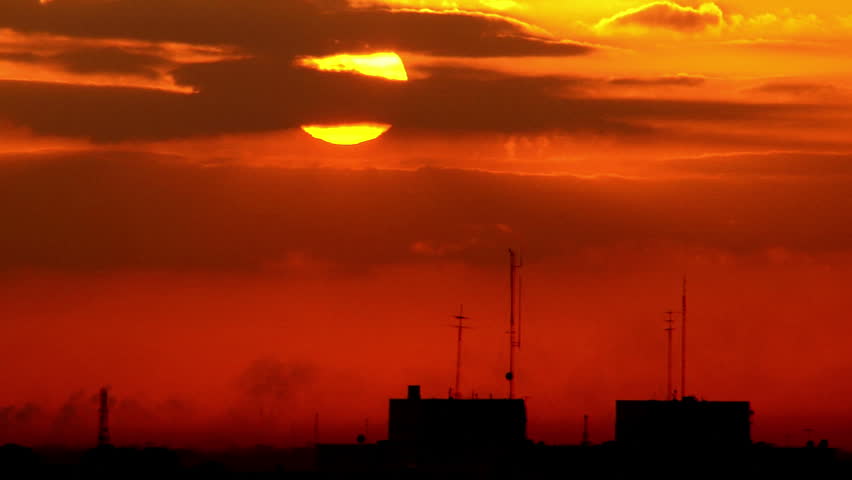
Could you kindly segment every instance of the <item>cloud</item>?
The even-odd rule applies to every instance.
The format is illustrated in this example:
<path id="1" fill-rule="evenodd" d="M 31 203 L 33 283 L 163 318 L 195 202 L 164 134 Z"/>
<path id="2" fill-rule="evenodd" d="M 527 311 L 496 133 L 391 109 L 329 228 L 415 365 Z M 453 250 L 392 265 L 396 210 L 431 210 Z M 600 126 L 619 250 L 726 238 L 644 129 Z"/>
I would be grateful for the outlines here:
<path id="1" fill-rule="evenodd" d="M 0 405 L 0 445 L 7 445 L 1 448 L 8 448 L 8 445 L 12 443 L 24 444 L 29 443 L 38 437 L 41 432 L 45 427 L 44 423 L 48 420 L 43 408 L 40 404 L 33 402 L 26 402 L 20 405 Z"/>
<path id="2" fill-rule="evenodd" d="M 759 120 L 764 125 L 797 122 L 796 117 L 824 109 L 820 105 L 742 103 L 725 101 L 685 100 L 649 98 L 615 98 L 611 96 L 592 96 L 582 91 L 571 91 L 578 85 L 589 85 L 589 79 L 575 79 L 556 76 L 538 77 L 524 77 L 481 71 L 445 68 L 431 70 L 432 75 L 425 79 L 410 81 L 396 106 L 400 109 L 389 120 L 397 133 L 405 128 L 460 133 L 471 132 L 529 133 L 534 132 L 564 132 L 594 134 L 624 138 L 655 138 L 661 133 L 656 125 L 660 122 L 732 122 L 747 126 Z M 681 131 L 667 131 L 666 135 L 681 135 Z"/>
<path id="3" fill-rule="evenodd" d="M 0 98 L 4 105 L 0 117 L 14 124 L 26 126 L 38 135 L 51 134 L 68 137 L 78 137 L 101 140 L 166 137 L 206 129 L 203 125 L 191 127 L 183 123 L 193 116 L 184 94 L 153 90 L 107 86 L 88 86 L 34 82 L 0 81 Z"/>
<path id="4" fill-rule="evenodd" d="M 599 32 L 621 27 L 631 27 L 658 28 L 683 32 L 699 32 L 709 28 L 722 26 L 724 22 L 724 16 L 720 7 L 713 2 L 703 3 L 698 7 L 682 6 L 676 3 L 668 1 L 658 1 L 620 12 L 610 17 L 600 20 L 595 27 Z"/>
<path id="5" fill-rule="evenodd" d="M 267 357 L 257 359 L 250 364 L 240 375 L 237 380 L 237 385 L 245 400 L 251 408 L 248 412 L 244 409 L 240 409 L 234 412 L 237 416 L 250 421 L 252 416 L 246 417 L 246 413 L 256 412 L 260 417 L 253 419 L 268 422 L 277 420 L 282 414 L 286 413 L 285 402 L 301 397 L 305 390 L 314 379 L 314 372 L 312 368 L 301 364 L 287 364 L 275 358 Z"/>
<path id="6" fill-rule="evenodd" d="M 557 39 L 537 27 L 502 15 L 460 11 L 391 10 L 378 8 L 353 9 L 344 2 L 249 0 L 241 3 L 228 0 L 152 0 L 143 4 L 129 0 L 102 2 L 67 0 L 40 6 L 29 1 L 10 0 L 0 23 L 0 56 L 10 65 L 0 77 L 0 96 L 4 101 L 0 118 L 42 134 L 52 133 L 104 142 L 131 139 L 157 139 L 294 128 L 307 123 L 380 122 L 402 90 L 364 81 L 352 75 L 314 75 L 294 67 L 294 60 L 309 55 L 383 50 L 466 57 L 487 56 L 583 55 L 595 51 L 591 46 Z M 164 96 L 130 89 L 164 90 Z"/>
<path id="7" fill-rule="evenodd" d="M 738 48 L 744 48 L 764 50 L 776 52 L 787 53 L 795 52 L 800 53 L 822 53 L 834 51 L 840 51 L 845 52 L 844 47 L 833 43 L 819 42 L 801 39 L 751 38 L 749 39 L 738 39 L 721 42 L 720 45 Z"/>
<path id="8" fill-rule="evenodd" d="M 90 2 L 82 0 L 66 0 L 42 6 L 28 0 L 7 0 L 0 25 L 22 32 L 41 32 L 75 37 L 122 38 L 159 42 L 178 42 L 208 45 L 232 45 L 252 54 L 288 58 L 299 55 L 323 55 L 383 50 L 410 51 L 449 56 L 579 55 L 594 51 L 593 47 L 573 42 L 562 41 L 526 23 L 501 15 L 462 11 L 396 10 L 381 8 L 352 9 L 344 0 L 323 1 L 295 0 L 283 2 L 275 0 L 249 0 L 238 2 L 227 0 L 152 0 L 142 3 L 130 0 L 119 0 L 108 2 Z"/>
<path id="9" fill-rule="evenodd" d="M 19 407 L 14 405 L 0 407 L 0 432 L 5 434 L 10 430 L 14 430 L 21 427 L 27 428 L 37 417 L 41 415 L 42 409 L 38 404 L 32 402 L 28 402 Z"/>
<path id="10" fill-rule="evenodd" d="M 735 122 L 746 126 L 758 120 L 768 126 L 783 121 L 788 128 L 797 122 L 796 116 L 826 112 L 838 106 L 768 104 L 691 100 L 590 97 L 584 88 L 597 82 L 592 79 L 555 76 L 531 77 L 460 68 L 432 68 L 421 71 L 427 75 L 403 83 L 355 74 L 320 72 L 270 60 L 248 59 L 208 64 L 186 65 L 172 73 L 180 86 L 199 92 L 192 95 L 134 89 L 0 81 L 0 101 L 4 105 L 2 117 L 14 124 L 28 126 L 35 134 L 87 138 L 100 142 L 152 140 L 237 133 L 275 131 L 310 124 L 378 123 L 393 125 L 395 134 L 431 132 L 459 134 L 490 133 L 568 132 L 600 135 L 654 138 L 658 132 L 657 121 Z M 78 121 L 68 121 L 69 115 Z"/>
<path id="11" fill-rule="evenodd" d="M 11 0 L 10 12 L 0 21 L 29 33 L 16 33 L 10 42 L 34 42 L 39 36 L 48 35 L 50 47 L 28 53 L 21 48 L 5 52 L 17 64 L 52 63 L 81 77 L 78 82 L 46 83 L 42 78 L 0 82 L 1 120 L 31 129 L 34 134 L 86 139 L 101 143 L 159 140 L 287 130 L 310 124 L 375 123 L 394 125 L 393 135 L 509 133 L 565 133 L 650 141 L 662 132 L 661 122 L 731 122 L 748 127 L 761 119 L 767 126 L 800 122 L 794 116 L 823 112 L 827 106 L 754 104 L 718 101 L 614 98 L 620 87 L 699 86 L 705 81 L 700 76 L 622 77 L 607 81 L 567 76 L 526 77 L 464 68 L 419 68 L 403 86 L 355 74 L 318 72 L 297 67 L 293 61 L 303 55 L 384 49 L 454 56 L 571 55 L 593 52 L 590 46 L 558 40 L 529 24 L 500 15 L 456 11 L 390 10 L 377 8 L 355 9 L 342 2 L 210 0 L 201 8 L 198 0 L 152 0 L 144 5 L 128 0 L 105 2 L 65 0 L 40 7 L 20 0 Z M 139 88 L 82 84 L 97 75 L 165 80 L 170 91 L 143 91 Z M 726 137 L 743 136 L 744 129 L 726 129 Z M 689 12 L 703 12 L 702 8 L 677 7 Z M 681 130 L 665 134 L 682 135 Z"/>
<path id="12" fill-rule="evenodd" d="M 73 37 L 48 33 L 23 33 L 5 28 L 0 30 L 0 52 L 7 54 L 29 54 L 31 58 L 48 58 L 69 51 L 91 51 L 96 54 L 98 50 L 106 50 L 110 53 L 121 52 L 134 55 L 157 57 L 174 64 L 214 62 L 241 57 L 231 47 L 169 42 L 161 42 L 120 38 Z"/>
<path id="13" fill-rule="evenodd" d="M 102 143 L 136 139 L 160 139 L 228 133 L 269 131 L 298 127 L 305 124 L 364 122 L 384 123 L 391 107 L 404 91 L 402 85 L 391 85 L 389 81 L 355 74 L 325 73 L 294 66 L 289 62 L 245 60 L 183 67 L 172 73 L 180 86 L 200 92 L 194 95 L 132 88 L 0 81 L 0 97 L 3 107 L 0 117 L 14 124 L 26 126 L 38 134 L 88 138 Z"/>
<path id="14" fill-rule="evenodd" d="M 522 238 L 526 249 L 540 257 L 569 257 L 583 250 L 624 244 L 639 245 L 687 245 L 732 252 L 746 252 L 778 247 L 811 252 L 848 249 L 852 229 L 843 217 L 852 206 L 848 156 L 787 155 L 774 158 L 694 159 L 658 167 L 657 180 L 502 175 L 448 170 L 386 171 L 287 170 L 271 167 L 197 165 L 124 154 L 92 154 L 69 157 L 34 156 L 0 163 L 0 219 L 7 229 L 0 241 L 0 270 L 41 269 L 64 271 L 190 271 L 257 272 L 297 251 L 344 271 L 361 271 L 380 265 L 431 262 L 437 253 L 447 261 L 490 265 L 502 258 L 506 243 Z M 284 395 L 287 387 L 280 380 L 299 377 L 292 368 L 260 363 L 245 374 L 242 390 L 264 396 Z M 511 224 L 511 234 L 492 227 Z"/>
<path id="15" fill-rule="evenodd" d="M 164 58 L 155 55 L 131 53 L 115 47 L 104 47 L 100 48 L 78 49 L 67 51 L 45 58 L 46 62 L 55 62 L 67 70 L 76 73 L 106 73 L 131 74 L 154 78 L 160 75 L 160 69 L 168 64 Z"/>
<path id="16" fill-rule="evenodd" d="M 679 74 L 657 77 L 646 78 L 636 77 L 627 77 L 613 78 L 608 82 L 613 85 L 634 86 L 687 86 L 691 87 L 703 85 L 707 81 L 706 77 L 698 75 Z"/>
<path id="17" fill-rule="evenodd" d="M 821 179 L 841 179 L 845 182 L 852 178 L 852 153 L 780 152 L 768 152 L 764 153 L 743 153 L 724 155 L 715 155 L 669 160 L 661 164 L 666 169 L 681 174 L 703 175 L 721 177 L 763 177 Z"/>
<path id="18" fill-rule="evenodd" d="M 495 10 L 506 10 L 510 9 L 523 8 L 523 6 L 513 0 L 479 0 L 479 3 L 482 5 Z"/>
<path id="19" fill-rule="evenodd" d="M 771 81 L 749 89 L 748 92 L 757 94 L 778 95 L 796 98 L 814 98 L 833 101 L 845 100 L 849 98 L 849 92 L 831 84 L 825 83 L 789 80 L 778 80 L 776 81 Z"/>
<path id="20" fill-rule="evenodd" d="M 475 237 L 464 242 L 454 243 L 446 243 L 425 241 L 417 241 L 411 244 L 410 248 L 411 252 L 417 255 L 436 257 L 441 257 L 453 254 L 457 254 L 467 249 L 476 248 L 478 242 Z"/>
<path id="21" fill-rule="evenodd" d="M 814 13 L 803 14 L 794 12 L 789 8 L 783 8 L 772 13 L 763 13 L 748 17 L 740 14 L 734 14 L 729 17 L 731 30 L 750 33 L 757 32 L 772 32 L 785 34 L 818 33 L 824 33 L 828 30 L 832 30 L 842 28 L 842 22 L 837 18 L 837 22 L 827 21 Z"/>
<path id="22" fill-rule="evenodd" d="M 50 83 L 151 88 L 191 93 L 176 86 L 169 72 L 181 65 L 214 62 L 242 57 L 231 48 L 175 43 L 160 43 L 137 40 L 78 38 L 48 34 L 24 34 L 0 28 L 0 60 L 3 64 L 0 80 L 12 80 Z"/>
<path id="23" fill-rule="evenodd" d="M 678 3 L 671 0 L 658 0 L 624 10 L 613 15 L 599 20 L 592 28 L 595 33 L 603 35 L 640 34 L 671 32 L 694 34 L 710 32 L 721 39 L 720 44 L 784 50 L 787 54 L 790 48 L 797 50 L 832 50 L 843 54 L 845 45 L 841 39 L 848 37 L 848 28 L 843 17 L 815 13 L 795 11 L 790 8 L 777 7 L 770 11 L 756 11 L 750 14 L 737 13 L 734 6 L 721 3 L 706 1 L 700 4 L 696 1 Z"/>
<path id="24" fill-rule="evenodd" d="M 97 407 L 95 403 L 84 391 L 80 390 L 71 394 L 60 407 L 53 419 L 52 424 L 52 433 L 58 438 L 66 439 L 70 436 L 77 434 L 82 430 L 86 430 L 86 424 L 90 422 L 94 419 L 93 413 Z"/>
<path id="25" fill-rule="evenodd" d="M 291 397 L 308 383 L 313 375 L 311 369 L 303 365 L 292 365 L 273 358 L 266 357 L 255 360 L 242 373 L 238 379 L 238 384 L 242 392 L 249 397 L 257 399 L 267 399 L 280 401 Z"/>

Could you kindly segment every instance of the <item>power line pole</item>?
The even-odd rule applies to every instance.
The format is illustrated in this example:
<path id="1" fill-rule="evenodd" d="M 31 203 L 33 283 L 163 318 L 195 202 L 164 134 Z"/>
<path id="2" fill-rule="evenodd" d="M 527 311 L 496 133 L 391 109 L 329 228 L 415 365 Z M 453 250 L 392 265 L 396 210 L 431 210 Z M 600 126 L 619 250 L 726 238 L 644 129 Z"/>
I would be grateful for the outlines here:
<path id="1" fill-rule="evenodd" d="M 99 397 L 99 416 L 98 439 L 98 446 L 102 447 L 110 445 L 109 420 L 109 396 L 107 387 L 100 388 Z"/>
<path id="2" fill-rule="evenodd" d="M 462 334 L 463 330 L 469 328 L 462 323 L 470 317 L 464 316 L 463 305 L 460 305 L 459 314 L 453 317 L 459 322 L 453 327 L 457 329 L 457 353 L 456 364 L 455 387 L 453 394 L 453 398 L 461 398 L 460 379 L 461 381 L 462 352 L 463 338 Z"/>
<path id="3" fill-rule="evenodd" d="M 665 321 L 668 325 L 665 329 L 667 337 L 667 383 L 666 398 L 672 400 L 676 400 L 676 395 L 673 389 L 673 339 L 672 335 L 674 330 L 673 323 L 673 314 L 676 312 L 670 311 L 666 311 L 667 317 Z"/>

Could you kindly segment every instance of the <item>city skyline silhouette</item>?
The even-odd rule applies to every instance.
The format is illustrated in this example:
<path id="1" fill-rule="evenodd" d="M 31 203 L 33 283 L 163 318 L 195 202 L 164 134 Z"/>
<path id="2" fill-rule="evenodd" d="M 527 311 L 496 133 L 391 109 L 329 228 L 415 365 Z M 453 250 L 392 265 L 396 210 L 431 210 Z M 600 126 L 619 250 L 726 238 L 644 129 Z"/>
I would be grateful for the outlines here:
<path id="1" fill-rule="evenodd" d="M 551 469 L 562 475 L 623 478 L 644 474 L 675 475 L 798 477 L 845 474 L 852 445 L 852 321 L 852 215 L 852 70 L 852 6 L 838 0 L 452 0 L 0 0 L 0 447 L 0 464 L 49 476 L 252 476 L 306 475 L 545 476 Z M 420 401 L 406 395 L 407 386 L 420 386 Z"/>

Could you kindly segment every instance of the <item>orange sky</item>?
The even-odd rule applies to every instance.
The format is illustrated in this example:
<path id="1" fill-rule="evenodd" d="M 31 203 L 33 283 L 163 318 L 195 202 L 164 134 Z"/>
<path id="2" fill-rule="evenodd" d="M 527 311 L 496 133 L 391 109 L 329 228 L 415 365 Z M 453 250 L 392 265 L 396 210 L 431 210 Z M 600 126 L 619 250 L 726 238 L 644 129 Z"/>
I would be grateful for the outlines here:
<path id="1" fill-rule="evenodd" d="M 804 427 L 852 449 L 849 333 L 847 284 L 852 273 L 852 139 L 852 61 L 852 6 L 831 1 L 746 1 L 356 0 L 1 0 L 0 45 L 0 363 L 0 441 L 90 443 L 95 438 L 93 393 L 106 383 L 115 391 L 114 436 L 118 442 L 210 446 L 263 443 L 294 445 L 310 441 L 313 413 L 320 412 L 326 438 L 350 442 L 370 418 L 371 438 L 381 438 L 388 398 L 419 382 L 430 395 L 443 396 L 453 379 L 454 341 L 450 317 L 462 302 L 473 319 L 465 359 L 465 390 L 505 395 L 507 247 L 524 251 L 527 331 L 517 385 L 528 398 L 531 437 L 551 442 L 579 442 L 582 414 L 591 414 L 593 441 L 611 439 L 614 399 L 663 397 L 664 311 L 678 306 L 680 276 L 690 274 L 692 393 L 711 399 L 753 401 L 755 440 L 804 442 Z"/>

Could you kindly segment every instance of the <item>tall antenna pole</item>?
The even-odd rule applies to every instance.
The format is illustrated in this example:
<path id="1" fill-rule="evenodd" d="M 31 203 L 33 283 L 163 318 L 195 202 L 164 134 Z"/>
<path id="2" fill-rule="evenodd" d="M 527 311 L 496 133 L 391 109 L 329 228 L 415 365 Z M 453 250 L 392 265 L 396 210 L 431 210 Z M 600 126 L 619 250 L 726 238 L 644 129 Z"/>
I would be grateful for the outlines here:
<path id="1" fill-rule="evenodd" d="M 586 446 L 590 445 L 589 422 L 589 415 L 584 413 L 583 422 L 583 429 L 582 440 L 581 445 Z"/>
<path id="2" fill-rule="evenodd" d="M 668 327 L 664 329 L 667 335 L 667 383 L 666 398 L 672 400 L 676 400 L 676 395 L 673 389 L 673 374 L 672 370 L 673 366 L 673 340 L 672 336 L 674 328 L 673 325 L 673 314 L 676 312 L 670 311 L 666 311 L 667 319 L 665 320 L 668 325 Z"/>
<path id="3" fill-rule="evenodd" d="M 99 417 L 98 440 L 98 446 L 102 447 L 110 445 L 109 420 L 109 396 L 107 387 L 103 387 L 100 391 L 99 396 Z"/>
<path id="4" fill-rule="evenodd" d="M 509 249 L 510 261 L 510 331 L 509 329 L 510 342 L 509 369 L 505 376 L 509 383 L 509 390 L 508 399 L 514 399 L 514 383 L 515 375 L 514 371 L 515 355 L 515 351 L 520 348 L 519 324 L 520 322 L 520 309 L 515 301 L 519 299 L 519 294 L 516 290 L 516 280 L 519 280 L 518 270 L 522 265 L 516 261 L 516 253 L 511 249 Z M 518 325 L 516 326 L 515 316 L 518 312 Z"/>
<path id="5" fill-rule="evenodd" d="M 681 399 L 688 395 L 687 393 L 686 380 L 686 343 L 687 335 L 686 337 L 687 315 L 687 278 L 684 274 L 682 286 L 682 308 L 681 312 L 682 316 L 682 324 L 681 355 L 681 384 L 680 388 L 681 392 Z"/>
<path id="6" fill-rule="evenodd" d="M 518 265 L 516 270 L 518 290 L 517 303 L 517 320 L 518 326 L 516 347 L 520 350 L 521 345 L 522 333 L 522 309 L 523 305 L 522 300 L 522 278 L 521 274 L 520 269 L 523 265 L 523 257 L 519 255 L 519 260 Z"/>
<path id="7" fill-rule="evenodd" d="M 458 320 L 458 324 L 454 327 L 458 330 L 457 341 L 457 355 L 456 364 L 455 387 L 453 394 L 453 398 L 461 398 L 460 380 L 461 378 L 462 350 L 462 331 L 468 327 L 463 324 L 464 320 L 468 319 L 469 317 L 464 316 L 463 309 L 463 305 L 460 305 L 459 314 L 453 317 Z"/>

